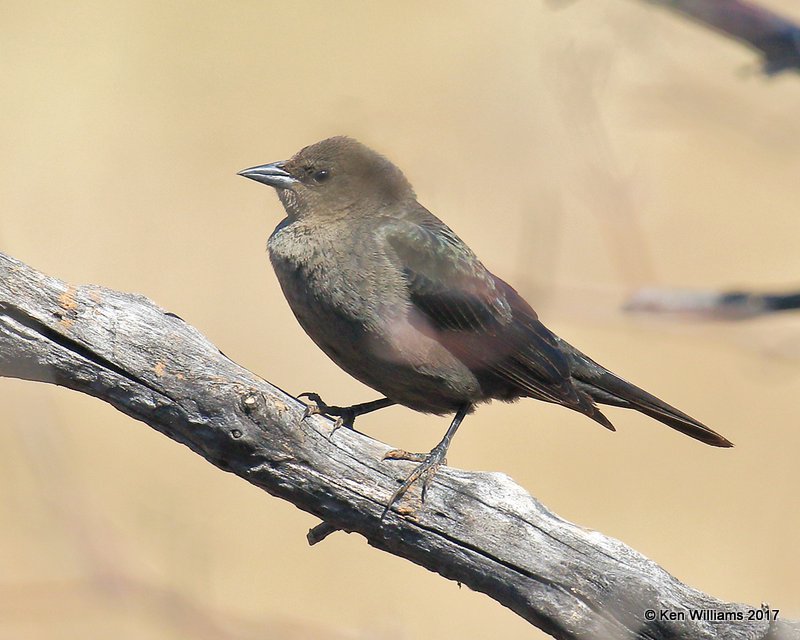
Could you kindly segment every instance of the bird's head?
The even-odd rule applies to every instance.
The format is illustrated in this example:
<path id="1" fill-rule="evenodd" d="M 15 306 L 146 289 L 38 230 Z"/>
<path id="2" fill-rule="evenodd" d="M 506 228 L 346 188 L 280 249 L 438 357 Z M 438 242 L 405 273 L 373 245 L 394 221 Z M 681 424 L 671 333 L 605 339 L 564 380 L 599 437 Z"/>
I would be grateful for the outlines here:
<path id="1" fill-rule="evenodd" d="M 290 217 L 328 217 L 378 215 L 389 207 L 416 198 L 413 189 L 401 171 L 387 159 L 354 139 L 341 136 L 327 139 L 304 148 L 288 160 L 258 166 L 243 170 L 238 174 L 275 188 L 287 212 Z"/>

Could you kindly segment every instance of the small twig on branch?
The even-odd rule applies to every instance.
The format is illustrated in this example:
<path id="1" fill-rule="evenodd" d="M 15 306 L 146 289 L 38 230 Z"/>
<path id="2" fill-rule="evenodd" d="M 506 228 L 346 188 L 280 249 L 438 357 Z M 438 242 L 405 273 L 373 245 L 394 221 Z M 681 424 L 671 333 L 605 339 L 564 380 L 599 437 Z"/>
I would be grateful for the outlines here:
<path id="1" fill-rule="evenodd" d="M 321 542 L 333 533 L 339 530 L 339 529 L 327 522 L 324 521 L 309 530 L 306 537 L 309 545 L 314 545 Z"/>
<path id="2" fill-rule="evenodd" d="M 379 520 L 386 501 L 410 470 L 409 463 L 383 463 L 388 446 L 345 428 L 329 438 L 333 423 L 317 415 L 302 421 L 304 405 L 225 357 L 195 329 L 142 297 L 93 286 L 69 286 L 0 253 L 0 375 L 53 383 L 96 396 L 204 456 L 208 461 L 321 518 L 326 523 L 311 531 L 312 543 L 336 529 L 360 533 L 374 546 L 412 561 L 492 597 L 538 627 L 559 639 L 800 639 L 800 623 L 774 618 L 774 612 L 720 601 L 682 584 L 654 563 L 618 541 L 559 519 L 503 474 L 471 473 L 445 468 L 437 475 L 424 506 L 416 492 Z"/>

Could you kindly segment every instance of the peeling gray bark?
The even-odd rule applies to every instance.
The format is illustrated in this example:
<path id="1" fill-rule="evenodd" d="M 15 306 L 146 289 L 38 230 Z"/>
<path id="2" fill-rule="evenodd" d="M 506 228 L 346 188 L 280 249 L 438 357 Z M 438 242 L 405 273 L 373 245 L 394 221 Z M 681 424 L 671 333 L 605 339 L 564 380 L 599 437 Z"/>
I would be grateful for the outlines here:
<path id="1" fill-rule="evenodd" d="M 373 546 L 412 561 L 492 597 L 544 631 L 559 639 L 800 639 L 800 623 L 765 615 L 765 609 L 720 601 L 679 582 L 659 566 L 617 540 L 569 523 L 553 514 L 509 478 L 500 473 L 469 473 L 445 467 L 437 474 L 423 506 L 416 487 L 380 521 L 384 504 L 413 467 L 411 463 L 381 461 L 390 447 L 349 429 L 341 429 L 331 438 L 332 422 L 317 415 L 302 421 L 303 404 L 225 357 L 198 331 L 145 298 L 92 285 L 70 286 L 0 253 L 0 375 L 52 383 L 97 397 L 185 445 L 222 470 L 228 471 L 322 519 L 327 524 L 316 533 L 319 539 L 334 529 L 360 533 Z M 705 620 L 692 620 L 692 612 L 705 612 Z M 655 620 L 647 619 L 647 610 L 655 611 Z"/>

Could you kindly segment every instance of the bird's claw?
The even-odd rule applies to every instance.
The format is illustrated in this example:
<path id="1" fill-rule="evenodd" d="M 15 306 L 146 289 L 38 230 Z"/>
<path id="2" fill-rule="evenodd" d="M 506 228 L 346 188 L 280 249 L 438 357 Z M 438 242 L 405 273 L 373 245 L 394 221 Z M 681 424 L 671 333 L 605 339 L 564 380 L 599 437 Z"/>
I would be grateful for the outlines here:
<path id="1" fill-rule="evenodd" d="M 329 438 L 341 427 L 353 428 L 356 413 L 351 409 L 347 407 L 341 407 L 328 405 L 324 402 L 319 394 L 311 392 L 303 392 L 297 396 L 298 399 L 307 398 L 309 401 L 303 413 L 302 421 L 312 415 L 322 415 L 335 419 Z"/>
<path id="2" fill-rule="evenodd" d="M 347 416 L 338 416 L 334 422 L 332 429 L 330 433 L 329 437 L 330 439 L 339 428 L 345 427 L 353 429 L 355 415 L 351 415 Z"/>
<path id="3" fill-rule="evenodd" d="M 439 467 L 447 462 L 445 456 L 446 450 L 436 448 L 427 454 L 417 453 L 411 453 L 398 449 L 390 450 L 383 456 L 383 460 L 405 460 L 419 463 L 417 467 L 409 474 L 397 490 L 393 494 L 381 515 L 381 521 L 394 504 L 403 497 L 414 483 L 421 479 L 421 502 L 424 503 L 429 486 Z"/>
<path id="4" fill-rule="evenodd" d="M 309 401 L 304 410 L 301 420 L 305 420 L 312 415 L 315 415 L 320 413 L 324 413 L 324 407 L 326 406 L 319 395 L 315 393 L 305 392 L 298 395 L 296 399 L 307 398 Z"/>
<path id="5" fill-rule="evenodd" d="M 303 419 L 305 419 L 312 415 L 339 416 L 340 414 L 340 407 L 329 406 L 324 402 L 319 394 L 311 392 L 303 392 L 297 396 L 297 399 L 306 398 L 309 400 L 304 411 Z"/>

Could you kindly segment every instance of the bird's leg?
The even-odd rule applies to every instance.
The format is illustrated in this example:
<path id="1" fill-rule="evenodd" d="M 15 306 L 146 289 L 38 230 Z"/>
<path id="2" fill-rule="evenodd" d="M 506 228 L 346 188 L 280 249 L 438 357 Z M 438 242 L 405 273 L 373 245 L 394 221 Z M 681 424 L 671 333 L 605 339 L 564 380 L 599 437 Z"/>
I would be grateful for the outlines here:
<path id="1" fill-rule="evenodd" d="M 381 515 L 381 521 L 393 504 L 399 500 L 417 480 L 422 479 L 421 501 L 424 502 L 428 487 L 438 468 L 446 462 L 446 455 L 452 439 L 461 423 L 471 408 L 471 404 L 465 404 L 459 408 L 440 443 L 435 446 L 428 454 L 414 453 L 396 449 L 388 452 L 384 455 L 383 460 L 407 460 L 420 463 L 418 467 L 412 471 L 398 489 L 393 494 Z"/>
<path id="2" fill-rule="evenodd" d="M 299 399 L 304 397 L 309 399 L 310 403 L 307 405 L 302 418 L 304 420 L 311 415 L 319 414 L 336 418 L 331 435 L 341 427 L 353 428 L 355 417 L 362 415 L 393 405 L 395 402 L 387 398 L 383 398 L 376 400 L 347 407 L 333 406 L 327 405 L 318 394 L 306 392 L 297 396 Z"/>

